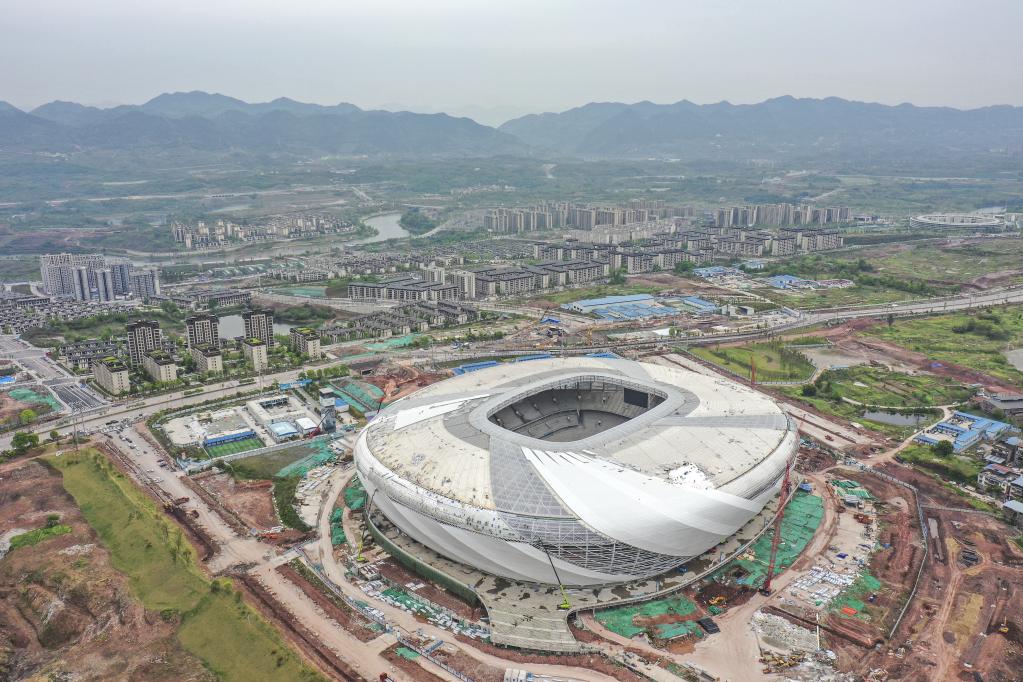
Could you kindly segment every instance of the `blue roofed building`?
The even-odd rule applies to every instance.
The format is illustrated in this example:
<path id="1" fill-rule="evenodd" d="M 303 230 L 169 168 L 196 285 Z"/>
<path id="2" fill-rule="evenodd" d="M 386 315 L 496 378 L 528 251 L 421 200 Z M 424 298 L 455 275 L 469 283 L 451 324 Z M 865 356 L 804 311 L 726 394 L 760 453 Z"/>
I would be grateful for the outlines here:
<path id="1" fill-rule="evenodd" d="M 792 275 L 775 275 L 766 280 L 769 285 L 775 288 L 781 289 L 794 288 L 801 286 L 807 281 Z"/>
<path id="2" fill-rule="evenodd" d="M 939 422 L 917 435 L 914 440 L 922 444 L 933 445 L 943 440 L 952 442 L 954 453 L 961 453 L 973 447 L 983 441 L 993 441 L 1005 434 L 1016 431 L 1016 426 L 984 417 L 958 411 L 954 411 L 948 419 Z"/>
<path id="3" fill-rule="evenodd" d="M 712 314 L 718 311 L 719 307 L 717 304 L 695 296 L 687 296 L 678 300 L 687 308 L 697 315 Z"/>
<path id="4" fill-rule="evenodd" d="M 594 309 L 610 306 L 629 303 L 651 302 L 655 300 L 653 296 L 649 294 L 638 294 L 634 295 L 611 296 L 593 299 L 585 299 L 563 304 L 561 307 L 568 310 L 585 314 L 593 312 Z"/>

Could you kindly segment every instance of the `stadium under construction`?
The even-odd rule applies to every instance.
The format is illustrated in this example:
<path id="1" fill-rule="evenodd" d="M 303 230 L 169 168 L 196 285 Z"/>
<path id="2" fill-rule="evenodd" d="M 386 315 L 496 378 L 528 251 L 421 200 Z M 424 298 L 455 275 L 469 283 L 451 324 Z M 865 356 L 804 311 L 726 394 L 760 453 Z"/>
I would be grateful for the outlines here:
<path id="1" fill-rule="evenodd" d="M 777 513 L 781 485 L 798 444 L 796 428 L 772 399 L 737 383 L 676 368 L 612 358 L 573 358 L 502 364 L 437 383 L 385 408 L 362 432 L 355 447 L 356 466 L 367 493 L 367 530 L 397 559 L 444 586 L 485 605 L 491 618 L 493 642 L 536 649 L 568 651 L 579 649 L 565 622 L 570 611 L 639 601 L 676 591 L 722 566 L 762 535 Z"/>

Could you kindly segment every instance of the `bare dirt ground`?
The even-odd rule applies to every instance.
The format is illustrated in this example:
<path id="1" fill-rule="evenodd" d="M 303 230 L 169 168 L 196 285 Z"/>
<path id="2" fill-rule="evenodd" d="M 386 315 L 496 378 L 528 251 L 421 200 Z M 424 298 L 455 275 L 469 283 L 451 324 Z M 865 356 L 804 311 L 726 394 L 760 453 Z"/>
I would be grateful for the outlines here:
<path id="1" fill-rule="evenodd" d="M 930 477 L 905 467 L 890 465 L 885 468 L 888 473 L 918 486 L 926 518 L 934 518 L 939 530 L 938 542 L 928 546 L 929 557 L 916 595 L 893 638 L 878 651 L 834 641 L 841 668 L 865 675 L 872 669 L 883 669 L 891 680 L 972 680 L 974 671 L 986 680 L 1020 680 L 1021 644 L 1023 640 L 1023 621 L 1020 617 L 1023 597 L 1018 588 L 1023 582 L 1023 552 L 1009 540 L 1016 534 L 999 519 L 983 514 L 934 509 L 939 506 L 964 507 L 964 502 Z M 903 528 L 916 526 L 911 498 L 902 488 L 887 483 L 888 491 L 876 484 L 870 487 L 888 502 L 887 522 L 882 525 L 879 542 L 892 544 L 892 549 L 878 552 L 870 564 L 871 573 L 887 584 L 910 585 L 922 554 L 918 543 L 910 543 Z M 980 556 L 977 565 L 965 564 L 962 552 L 967 549 Z M 873 477 L 851 474 L 868 485 Z M 883 618 L 885 629 L 893 622 L 890 616 Z M 999 632 L 1004 617 L 1008 633 Z M 901 608 L 902 600 L 893 605 Z"/>
<path id="2" fill-rule="evenodd" d="M 476 660 L 458 648 L 450 645 L 446 645 L 441 647 L 434 652 L 435 657 L 476 682 L 503 682 L 505 669 Z"/>
<path id="3" fill-rule="evenodd" d="M 855 356 L 863 358 L 864 362 L 883 365 L 894 371 L 909 372 L 923 372 L 948 377 L 962 384 L 981 384 L 994 392 L 1014 392 L 1018 389 L 1000 379 L 957 364 L 943 362 L 938 366 L 932 366 L 932 359 L 922 353 L 912 351 L 892 343 L 864 335 L 863 331 L 879 324 L 884 324 L 880 320 L 860 319 L 837 326 L 821 330 L 815 334 L 829 339 L 839 351 Z"/>
<path id="4" fill-rule="evenodd" d="M 382 389 L 388 401 L 393 401 L 406 396 L 422 388 L 447 377 L 446 373 L 426 373 L 411 365 L 390 365 L 383 367 L 385 373 L 367 376 L 362 379 Z"/>
<path id="5" fill-rule="evenodd" d="M 213 498 L 233 512 L 244 525 L 258 531 L 266 531 L 280 524 L 272 501 L 272 481 L 237 481 L 227 473 L 212 471 L 193 477 Z"/>
<path id="6" fill-rule="evenodd" d="M 456 635 L 457 640 L 480 651 L 510 662 L 509 667 L 514 667 L 514 663 L 566 666 L 573 666 L 603 674 L 621 682 L 644 682 L 645 678 L 624 667 L 612 663 L 599 655 L 583 654 L 546 655 L 499 647 L 479 641 L 470 639 L 461 635 Z"/>
<path id="7" fill-rule="evenodd" d="M 395 668 L 399 669 L 410 676 L 411 679 L 424 682 L 446 682 L 447 678 L 435 674 L 425 669 L 418 662 L 405 658 L 397 653 L 398 644 L 395 644 L 381 652 L 381 656 Z"/>
<path id="8" fill-rule="evenodd" d="M 284 578 L 296 586 L 328 616 L 361 641 L 368 642 L 379 636 L 379 632 L 371 628 L 368 620 L 354 612 L 352 608 L 337 598 L 331 599 L 329 595 L 317 586 L 312 583 L 290 565 L 284 564 L 276 569 Z"/>
<path id="9" fill-rule="evenodd" d="M 61 523 L 70 526 L 72 532 L 48 539 L 34 546 L 15 549 L 0 561 L 0 679 L 59 679 L 214 680 L 214 676 L 204 669 L 200 661 L 180 647 L 175 636 L 177 621 L 146 610 L 132 595 L 127 579 L 110 565 L 110 557 L 61 485 L 59 474 L 36 462 L 25 462 L 22 466 L 5 472 L 0 483 L 0 535 L 13 528 L 38 528 L 45 524 L 47 515 L 59 514 Z"/>

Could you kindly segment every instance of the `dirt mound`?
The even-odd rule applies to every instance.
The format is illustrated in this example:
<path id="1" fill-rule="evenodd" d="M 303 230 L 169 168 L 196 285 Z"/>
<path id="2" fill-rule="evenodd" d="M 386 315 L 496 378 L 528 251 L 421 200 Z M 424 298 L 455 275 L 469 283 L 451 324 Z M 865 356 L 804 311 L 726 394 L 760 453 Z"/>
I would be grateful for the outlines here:
<path id="1" fill-rule="evenodd" d="M 30 462 L 5 474 L 0 491 L 0 528 L 39 528 L 46 524 L 48 516 L 56 514 L 71 531 L 31 546 L 12 550 L 0 563 L 0 679 L 49 678 L 176 680 L 215 680 L 197 658 L 182 649 L 175 638 L 177 616 L 148 611 L 134 598 L 126 578 L 110 565 L 110 557 L 82 516 L 73 499 L 64 491 L 58 474 L 38 463 Z"/>

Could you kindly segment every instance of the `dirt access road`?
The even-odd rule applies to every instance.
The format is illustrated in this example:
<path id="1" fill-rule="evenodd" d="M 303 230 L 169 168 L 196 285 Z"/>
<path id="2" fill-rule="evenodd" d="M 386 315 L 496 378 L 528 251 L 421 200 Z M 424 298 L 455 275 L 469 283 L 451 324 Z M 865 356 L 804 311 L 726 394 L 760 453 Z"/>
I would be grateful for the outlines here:
<path id="1" fill-rule="evenodd" d="M 300 589 L 272 569 L 292 557 L 293 553 L 278 556 L 276 549 L 249 537 L 242 537 L 184 483 L 184 473 L 164 470 L 159 465 L 164 456 L 142 437 L 145 425 L 137 425 L 134 431 L 125 430 L 126 439 L 101 437 L 127 460 L 131 475 L 141 487 L 158 490 L 163 499 L 190 498 L 187 507 L 198 512 L 197 521 L 219 545 L 219 551 L 205 563 L 213 575 L 238 565 L 253 566 L 249 570 L 270 593 L 342 660 L 351 665 L 367 679 L 375 679 L 382 671 L 388 671 L 397 682 L 416 682 L 401 671 L 393 671 L 390 664 L 378 653 L 394 642 L 393 637 L 367 646 L 345 631 L 312 602 Z M 456 679 L 426 661 L 432 673 L 449 680 Z"/>

